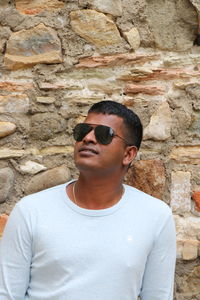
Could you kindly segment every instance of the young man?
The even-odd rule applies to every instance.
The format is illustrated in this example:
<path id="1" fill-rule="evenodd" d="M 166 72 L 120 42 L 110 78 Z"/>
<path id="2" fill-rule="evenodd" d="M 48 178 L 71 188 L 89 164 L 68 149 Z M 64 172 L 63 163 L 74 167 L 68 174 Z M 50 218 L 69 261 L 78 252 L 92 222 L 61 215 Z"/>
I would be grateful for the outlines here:
<path id="1" fill-rule="evenodd" d="M 74 155 L 75 163 L 80 173 L 78 180 L 69 182 L 26 197 L 16 205 L 8 221 L 1 244 L 0 261 L 0 300 L 6 300 L 114 300 L 136 300 L 139 295 L 141 300 L 172 300 L 175 258 L 175 231 L 171 211 L 165 203 L 122 183 L 124 175 L 139 149 L 142 137 L 142 126 L 138 117 L 130 110 L 118 103 L 111 101 L 103 101 L 93 105 L 83 123 L 76 125 L 74 132 L 74 137 L 76 141 Z"/>

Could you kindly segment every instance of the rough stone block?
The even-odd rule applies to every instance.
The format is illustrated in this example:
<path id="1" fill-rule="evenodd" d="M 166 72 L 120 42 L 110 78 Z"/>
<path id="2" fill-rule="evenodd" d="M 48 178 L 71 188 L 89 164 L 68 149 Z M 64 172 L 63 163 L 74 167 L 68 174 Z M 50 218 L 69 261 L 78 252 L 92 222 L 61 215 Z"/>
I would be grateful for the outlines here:
<path id="1" fill-rule="evenodd" d="M 51 104 L 55 102 L 57 100 L 53 97 L 37 97 L 36 100 L 38 103 L 47 104 Z"/>
<path id="2" fill-rule="evenodd" d="M 12 187 L 13 187 L 14 179 L 14 174 L 12 170 L 12 169 L 7 167 L 7 168 L 0 169 L 0 203 L 1 203 L 5 202 L 10 192 Z"/>
<path id="3" fill-rule="evenodd" d="M 27 195 L 28 194 L 29 194 L 37 192 L 66 182 L 70 179 L 70 172 L 68 168 L 64 165 L 60 165 L 62 166 L 56 167 L 52 169 L 36 175 L 32 178 L 28 184 L 25 189 Z"/>
<path id="4" fill-rule="evenodd" d="M 8 215 L 4 214 L 1 214 L 0 217 L 0 238 L 2 236 L 4 229 L 8 219 Z"/>
<path id="5" fill-rule="evenodd" d="M 79 4 L 83 7 L 85 7 L 86 6 L 101 12 L 109 14 L 116 16 L 121 16 L 122 14 L 122 5 L 121 0 L 108 0 L 110 1 L 104 0 L 79 0 Z"/>
<path id="6" fill-rule="evenodd" d="M 40 24 L 30 29 L 12 33 L 7 43 L 7 47 L 6 52 L 4 59 L 5 64 L 8 69 L 14 70 L 28 67 L 33 66 L 40 63 L 52 64 L 53 63 L 62 63 L 61 45 L 60 41 L 55 30 L 42 24 Z"/>
<path id="7" fill-rule="evenodd" d="M 4 137 L 13 133 L 13 131 L 14 133 L 16 129 L 16 125 L 14 123 L 8 122 L 0 122 L 0 138 Z"/>
<path id="8" fill-rule="evenodd" d="M 164 140 L 168 139 L 171 135 L 171 130 L 172 120 L 170 108 L 167 102 L 163 102 L 158 108 L 151 117 L 149 125 L 144 129 L 144 140 L 150 139 L 155 140 Z"/>
<path id="9" fill-rule="evenodd" d="M 11 95 L 1 96 L 0 97 L 0 113 L 13 113 L 11 114 L 20 113 L 27 113 L 29 109 L 29 99 L 26 94 L 15 94 L 17 95 L 12 94 Z"/>
<path id="10" fill-rule="evenodd" d="M 20 165 L 19 168 L 20 171 L 25 174 L 35 175 L 36 174 L 47 169 L 45 166 L 33 161 L 26 161 L 25 163 Z"/>
<path id="11" fill-rule="evenodd" d="M 140 35 L 137 28 L 135 27 L 131 29 L 131 30 L 123 32 L 123 34 L 125 38 L 128 42 L 132 48 L 133 50 L 137 50 L 139 48 L 140 44 Z"/>
<path id="12" fill-rule="evenodd" d="M 16 92 L 23 92 L 28 90 L 32 90 L 34 88 L 34 84 L 32 82 L 22 81 L 17 80 L 13 81 L 9 80 L 3 80 L 1 81 L 0 82 L 0 90 L 3 91 Z"/>
<path id="13" fill-rule="evenodd" d="M 185 260 L 193 260 L 197 258 L 198 256 L 198 251 L 199 241 L 195 240 L 187 240 L 183 242 L 182 258 Z"/>
<path id="14" fill-rule="evenodd" d="M 170 158 L 174 160 L 179 163 L 183 163 L 198 164 L 200 163 L 200 146 L 196 145 L 198 146 L 178 146 L 173 148 L 170 154 Z"/>
<path id="15" fill-rule="evenodd" d="M 30 15 L 34 15 L 40 13 L 40 12 L 45 10 L 50 11 L 54 11 L 58 9 L 60 9 L 64 7 L 64 3 L 62 1 L 54 0 L 33 0 L 29 1 L 25 0 L 15 0 L 16 9 L 20 11 L 20 13 Z"/>
<path id="16" fill-rule="evenodd" d="M 137 94 L 139 93 L 151 95 L 163 95 L 165 93 L 165 89 L 164 87 L 149 85 L 143 85 L 131 84 L 127 84 L 124 92 L 127 94 Z"/>
<path id="17" fill-rule="evenodd" d="M 126 177 L 126 181 L 129 185 L 133 186 L 138 189 L 157 198 L 162 199 L 164 191 L 165 185 L 165 168 L 163 162 L 159 160 L 142 160 L 138 161 L 134 161 L 132 165 L 128 172 Z"/>
<path id="18" fill-rule="evenodd" d="M 76 66 L 76 68 L 90 68 L 105 67 L 109 67 L 121 65 L 129 65 L 139 63 L 144 63 L 152 60 L 156 60 L 160 58 L 160 56 L 159 55 L 155 55 L 147 54 L 146 55 L 142 54 L 126 53 L 122 53 L 122 54 L 109 55 L 103 56 L 94 56 L 85 58 L 81 58 Z"/>
<path id="19" fill-rule="evenodd" d="M 183 213 L 190 212 L 191 208 L 191 194 L 190 196 L 191 190 L 191 182 L 190 184 L 191 173 L 189 172 L 177 171 L 173 171 L 171 177 L 171 202 L 170 204 L 174 213 Z"/>
<path id="20" fill-rule="evenodd" d="M 112 45 L 116 44 L 120 44 L 122 41 L 120 34 L 114 22 L 108 17 L 102 13 L 98 12 L 94 10 L 86 9 L 88 10 L 79 10 L 70 12 L 71 25 L 73 30 L 79 35 L 83 38 L 90 42 L 98 47 Z"/>

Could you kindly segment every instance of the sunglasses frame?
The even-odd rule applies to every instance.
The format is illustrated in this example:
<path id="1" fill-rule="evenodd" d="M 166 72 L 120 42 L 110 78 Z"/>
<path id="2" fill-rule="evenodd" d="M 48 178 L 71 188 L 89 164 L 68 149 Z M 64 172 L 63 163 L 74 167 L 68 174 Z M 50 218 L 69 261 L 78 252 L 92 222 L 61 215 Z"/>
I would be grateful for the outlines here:
<path id="1" fill-rule="evenodd" d="M 129 146 L 131 146 L 130 143 L 120 136 L 116 134 L 114 130 L 109 126 L 99 124 L 83 123 L 79 123 L 74 127 L 73 132 L 73 136 L 75 140 L 75 141 L 79 142 L 82 141 L 87 134 L 93 130 L 94 130 L 95 137 L 98 143 L 103 145 L 107 145 L 111 143 L 114 137 L 117 137 L 121 139 Z M 98 130 L 99 127 L 104 127 L 108 129 L 109 129 L 110 138 L 108 142 L 105 142 L 103 144 L 101 139 L 99 140 L 98 132 L 95 130 Z M 85 135 L 81 136 L 81 138 L 76 137 L 76 132 L 75 132 L 78 127 L 78 126 L 87 125 L 89 130 L 89 131 L 85 133 Z"/>

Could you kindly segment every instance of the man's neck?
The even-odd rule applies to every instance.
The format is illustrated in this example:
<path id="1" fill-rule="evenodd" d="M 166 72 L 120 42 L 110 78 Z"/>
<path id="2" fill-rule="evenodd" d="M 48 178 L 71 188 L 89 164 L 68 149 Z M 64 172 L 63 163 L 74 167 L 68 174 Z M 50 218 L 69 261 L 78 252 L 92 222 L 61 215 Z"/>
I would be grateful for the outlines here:
<path id="1" fill-rule="evenodd" d="M 79 206 L 83 208 L 92 209 L 103 209 L 108 208 L 116 204 L 121 198 L 123 194 L 123 187 L 122 182 L 123 178 L 113 178 L 111 181 L 111 178 L 94 178 L 85 177 L 81 173 L 76 183 L 71 184 L 68 188 L 67 193 L 71 200 L 75 202 Z"/>

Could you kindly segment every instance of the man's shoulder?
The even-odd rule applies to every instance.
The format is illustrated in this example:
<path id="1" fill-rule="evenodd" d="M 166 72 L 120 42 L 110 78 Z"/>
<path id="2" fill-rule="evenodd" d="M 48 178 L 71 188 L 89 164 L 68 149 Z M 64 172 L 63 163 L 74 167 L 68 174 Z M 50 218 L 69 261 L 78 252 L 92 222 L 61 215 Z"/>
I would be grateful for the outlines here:
<path id="1" fill-rule="evenodd" d="M 62 196 L 62 190 L 63 192 L 67 183 L 65 184 L 58 185 L 44 190 L 42 190 L 33 194 L 27 195 L 20 199 L 18 203 L 16 204 L 22 209 L 28 208 L 26 209 L 32 209 L 35 207 L 40 207 L 44 206 L 48 207 L 54 200 L 54 202 Z"/>
<path id="2" fill-rule="evenodd" d="M 129 203 L 135 208 L 142 209 L 143 212 L 151 213 L 155 215 L 157 213 L 165 215 L 171 215 L 172 213 L 170 207 L 162 200 L 152 196 L 146 193 L 131 186 L 127 185 L 125 185 L 126 192 L 129 199 Z"/>

